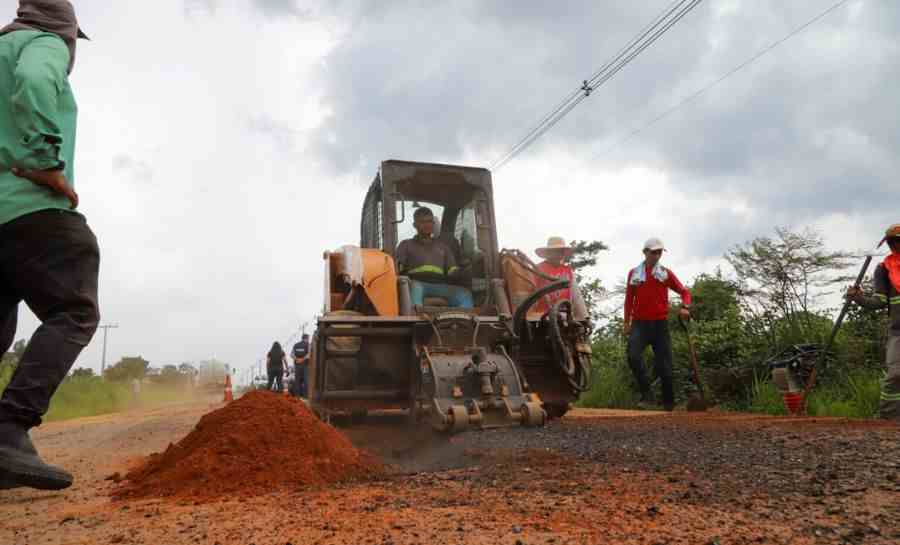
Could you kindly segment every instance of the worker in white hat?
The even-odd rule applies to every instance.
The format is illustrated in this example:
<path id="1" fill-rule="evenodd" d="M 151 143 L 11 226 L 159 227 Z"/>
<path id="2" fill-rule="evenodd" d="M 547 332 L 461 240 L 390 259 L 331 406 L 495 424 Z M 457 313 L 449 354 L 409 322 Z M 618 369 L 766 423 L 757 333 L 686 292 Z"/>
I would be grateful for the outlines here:
<path id="1" fill-rule="evenodd" d="M 562 280 L 570 281 L 570 286 L 574 284 L 574 271 L 566 262 L 572 256 L 574 249 L 561 237 L 553 236 L 548 239 L 546 246 L 535 249 L 536 254 L 545 260 L 537 265 L 538 270 L 546 275 Z M 545 299 L 538 303 L 537 308 L 545 312 L 549 310 L 548 306 L 560 300 L 571 300 L 571 289 L 567 288 L 548 294 Z M 549 284 L 549 280 L 541 279 L 539 287 Z"/>
<path id="2" fill-rule="evenodd" d="M 659 263 L 665 248 L 660 238 L 649 238 L 643 246 L 644 261 L 628 273 L 624 313 L 624 332 L 628 340 L 628 361 L 640 389 L 642 406 L 656 405 L 643 362 L 643 354 L 648 345 L 653 348 L 655 372 L 662 382 L 663 409 L 670 411 L 674 408 L 674 389 L 672 371 L 672 350 L 667 318 L 669 308 L 668 291 L 673 290 L 682 298 L 681 318 L 690 319 L 689 307 L 691 303 L 691 294 L 678 279 L 673 272 Z"/>

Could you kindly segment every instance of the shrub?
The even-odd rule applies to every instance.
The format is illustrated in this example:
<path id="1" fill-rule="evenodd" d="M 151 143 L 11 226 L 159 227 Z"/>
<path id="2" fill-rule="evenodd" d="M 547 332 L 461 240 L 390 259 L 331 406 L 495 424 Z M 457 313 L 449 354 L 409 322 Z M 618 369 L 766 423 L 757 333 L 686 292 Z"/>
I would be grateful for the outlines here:
<path id="1" fill-rule="evenodd" d="M 751 394 L 749 410 L 752 412 L 773 415 L 786 415 L 787 411 L 784 403 L 782 394 L 773 383 L 759 375 L 755 375 L 751 390 Z"/>

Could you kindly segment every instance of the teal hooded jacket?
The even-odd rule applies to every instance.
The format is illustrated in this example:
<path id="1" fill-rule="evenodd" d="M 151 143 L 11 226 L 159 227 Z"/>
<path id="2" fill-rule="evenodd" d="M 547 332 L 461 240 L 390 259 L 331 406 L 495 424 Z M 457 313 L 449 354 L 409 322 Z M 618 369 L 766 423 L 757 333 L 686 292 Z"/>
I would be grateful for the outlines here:
<path id="1" fill-rule="evenodd" d="M 62 169 L 69 185 L 74 187 L 74 171 L 73 166 L 77 113 L 77 106 L 67 78 L 71 52 L 65 42 L 56 34 L 33 30 L 19 30 L 0 35 L 0 226 L 29 213 L 49 209 L 70 209 L 70 203 L 66 197 L 13 174 L 10 170 L 15 167 L 25 170 L 45 170 Z"/>

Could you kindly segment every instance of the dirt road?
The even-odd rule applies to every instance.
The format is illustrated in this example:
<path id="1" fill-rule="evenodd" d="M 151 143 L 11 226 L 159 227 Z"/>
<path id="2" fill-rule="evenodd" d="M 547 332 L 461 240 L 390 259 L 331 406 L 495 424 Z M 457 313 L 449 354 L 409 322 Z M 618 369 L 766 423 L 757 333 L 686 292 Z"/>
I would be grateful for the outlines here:
<path id="1" fill-rule="evenodd" d="M 25 490 L 0 491 L 0 544 L 90 544 L 99 543 L 194 544 L 413 544 L 584 544 L 900 543 L 900 428 L 879 423 L 820 419 L 785 419 L 709 414 L 705 415 L 579 411 L 540 430 L 517 429 L 474 432 L 451 438 L 409 431 L 396 419 L 382 417 L 349 431 L 350 438 L 383 457 L 393 472 L 379 481 L 328 488 L 281 491 L 247 500 L 197 505 L 160 500 L 117 502 L 108 499 L 114 483 L 106 479 L 141 457 L 183 437 L 212 405 L 196 404 L 44 425 L 33 437 L 43 456 L 74 471 L 77 484 L 60 494 Z"/>

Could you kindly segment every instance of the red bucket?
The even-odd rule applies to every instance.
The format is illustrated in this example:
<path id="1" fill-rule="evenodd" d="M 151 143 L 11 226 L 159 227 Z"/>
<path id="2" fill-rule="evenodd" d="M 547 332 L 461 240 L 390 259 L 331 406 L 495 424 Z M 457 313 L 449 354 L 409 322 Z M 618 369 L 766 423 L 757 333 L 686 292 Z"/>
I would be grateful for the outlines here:
<path id="1" fill-rule="evenodd" d="M 783 398 L 785 406 L 790 415 L 795 415 L 800 414 L 803 410 L 803 396 L 802 392 L 789 392 L 783 394 Z"/>

